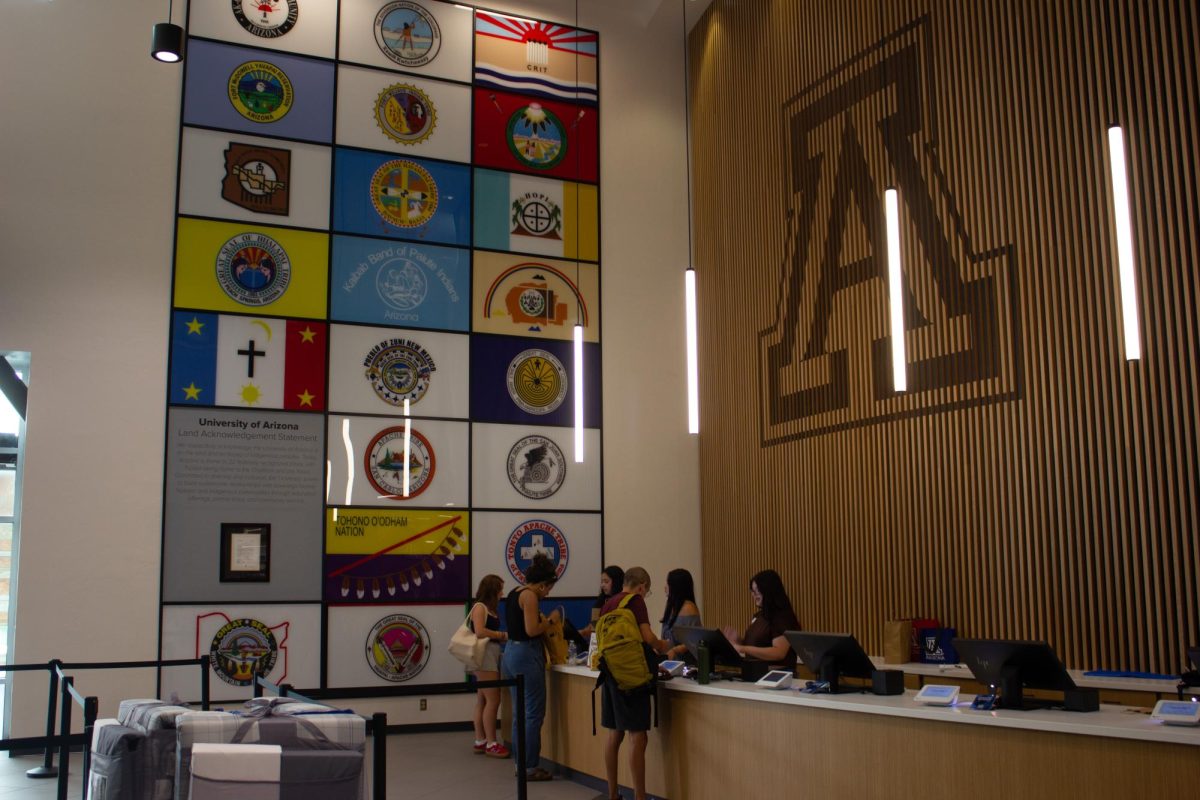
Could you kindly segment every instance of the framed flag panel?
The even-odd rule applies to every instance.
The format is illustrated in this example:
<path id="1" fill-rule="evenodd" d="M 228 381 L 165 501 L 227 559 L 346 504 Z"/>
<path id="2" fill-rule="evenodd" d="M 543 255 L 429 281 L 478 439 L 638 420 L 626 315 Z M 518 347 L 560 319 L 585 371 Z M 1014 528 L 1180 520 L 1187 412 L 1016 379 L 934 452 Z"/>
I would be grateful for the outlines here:
<path id="1" fill-rule="evenodd" d="M 252 47 L 280 50 L 328 58 L 334 58 L 336 39 L 338 0 L 231 0 L 227 2 L 208 1 L 191 4 L 188 30 L 192 36 L 220 39 L 227 42 Z"/>
<path id="2" fill-rule="evenodd" d="M 217 0 L 189 5 L 183 80 L 168 351 L 159 654 L 166 658 L 211 655 L 214 699 L 232 703 L 249 697 L 255 674 L 303 687 L 418 685 L 464 679 L 462 667 L 445 650 L 482 575 L 495 572 L 513 586 L 538 552 L 550 556 L 562 575 L 545 612 L 561 606 L 578 625 L 588 621 L 603 551 L 601 388 L 598 36 L 592 31 L 511 16 L 442 0 Z M 194 670 L 164 670 L 163 689 L 193 700 L 200 693 Z M 575 463 L 572 429 L 575 396 L 582 398 L 585 460 Z M 577 324 L 584 330 L 584 376 L 576 380 L 571 341 Z"/>

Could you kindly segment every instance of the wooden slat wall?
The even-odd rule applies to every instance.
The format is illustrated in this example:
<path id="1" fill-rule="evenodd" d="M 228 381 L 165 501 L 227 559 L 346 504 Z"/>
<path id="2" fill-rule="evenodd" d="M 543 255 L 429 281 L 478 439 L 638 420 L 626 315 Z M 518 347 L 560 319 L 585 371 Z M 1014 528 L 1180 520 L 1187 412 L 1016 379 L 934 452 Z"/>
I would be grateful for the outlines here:
<path id="1" fill-rule="evenodd" d="M 991 0 L 716 0 L 690 38 L 695 243 L 701 312 L 701 451 L 705 618 L 742 626 L 752 610 L 746 586 L 754 571 L 773 566 L 783 575 L 806 629 L 854 631 L 874 653 L 881 651 L 884 620 L 935 615 L 968 636 L 1048 639 L 1071 667 L 1179 671 L 1185 646 L 1200 642 L 1197 341 L 1200 331 L 1200 171 L 1200 13 L 1194 0 Z M 790 163 L 783 129 L 791 109 L 915 40 L 921 53 L 925 128 L 913 140 L 938 219 L 952 240 L 956 214 L 964 235 L 951 243 L 960 270 L 1000 270 L 1000 375 L 955 385 L 953 371 L 934 375 L 941 387 L 870 403 L 870 341 L 887 337 L 887 285 L 880 280 L 839 293 L 834 301 L 826 346 L 848 348 L 852 406 L 813 417 L 764 443 L 759 339 L 789 304 L 811 305 L 812 283 L 780 298 L 789 255 Z M 1106 132 L 1111 121 L 1125 127 L 1132 197 L 1143 359 L 1129 364 L 1124 357 Z M 908 336 L 909 359 L 970 346 L 970 334 L 940 308 L 910 216 L 903 233 L 906 277 L 921 309 L 933 311 L 931 332 Z M 879 202 L 896 174 L 873 124 L 897 106 L 891 91 L 866 98 L 852 113 Z M 872 256 L 872 242 L 853 213 L 840 263 Z M 810 146 L 836 161 L 840 123 L 814 130 Z M 815 200 L 817 253 L 833 207 L 826 186 Z M 975 265 L 966 255 L 996 249 L 1003 254 Z"/>

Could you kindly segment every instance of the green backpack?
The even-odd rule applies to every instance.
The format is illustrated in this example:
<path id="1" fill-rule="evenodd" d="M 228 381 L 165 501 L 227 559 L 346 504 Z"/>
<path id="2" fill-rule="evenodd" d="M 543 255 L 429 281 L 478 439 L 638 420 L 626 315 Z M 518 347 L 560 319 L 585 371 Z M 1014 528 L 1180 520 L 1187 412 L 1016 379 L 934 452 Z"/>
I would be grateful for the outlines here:
<path id="1" fill-rule="evenodd" d="M 620 690 L 627 692 L 647 687 L 654 679 L 646 659 L 641 631 L 634 614 L 627 606 L 635 595 L 631 593 L 621 600 L 617 608 L 599 617 L 595 626 L 597 643 L 593 666 L 612 678 Z"/>

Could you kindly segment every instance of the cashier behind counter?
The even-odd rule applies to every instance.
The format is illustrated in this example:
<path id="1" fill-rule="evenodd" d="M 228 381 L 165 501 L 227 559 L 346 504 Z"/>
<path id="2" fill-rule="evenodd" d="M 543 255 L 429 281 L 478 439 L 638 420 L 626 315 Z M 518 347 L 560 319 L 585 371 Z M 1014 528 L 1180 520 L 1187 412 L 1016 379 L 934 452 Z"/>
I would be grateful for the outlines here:
<path id="1" fill-rule="evenodd" d="M 779 666 L 793 671 L 797 662 L 796 655 L 784 634 L 789 630 L 801 630 L 800 625 L 779 574 L 769 569 L 757 573 L 750 582 L 750 593 L 757 610 L 744 634 L 740 635 L 731 627 L 722 628 L 723 632 L 740 656 L 760 661 L 766 666 Z"/>

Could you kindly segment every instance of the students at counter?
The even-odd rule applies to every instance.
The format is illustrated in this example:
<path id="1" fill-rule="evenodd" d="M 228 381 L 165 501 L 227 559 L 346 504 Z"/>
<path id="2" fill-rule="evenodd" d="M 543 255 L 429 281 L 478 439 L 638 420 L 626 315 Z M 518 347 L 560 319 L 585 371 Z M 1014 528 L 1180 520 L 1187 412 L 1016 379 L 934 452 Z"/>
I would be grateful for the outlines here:
<path id="1" fill-rule="evenodd" d="M 665 654 L 668 659 L 680 659 L 687 651 L 687 646 L 675 637 L 674 630 L 675 626 L 692 627 L 700 627 L 702 624 L 700 612 L 696 603 L 693 577 L 687 569 L 675 569 L 668 573 L 666 581 L 667 591 L 666 604 L 661 621 L 661 637 L 669 643 L 670 647 Z"/>
<path id="2" fill-rule="evenodd" d="M 780 577 L 776 571 L 768 569 L 756 574 L 750 582 L 751 597 L 757 609 L 744 634 L 740 635 L 730 626 L 723 627 L 723 632 L 740 655 L 751 657 L 793 670 L 796 664 L 796 655 L 783 633 L 788 630 L 800 630 L 800 625 Z"/>

